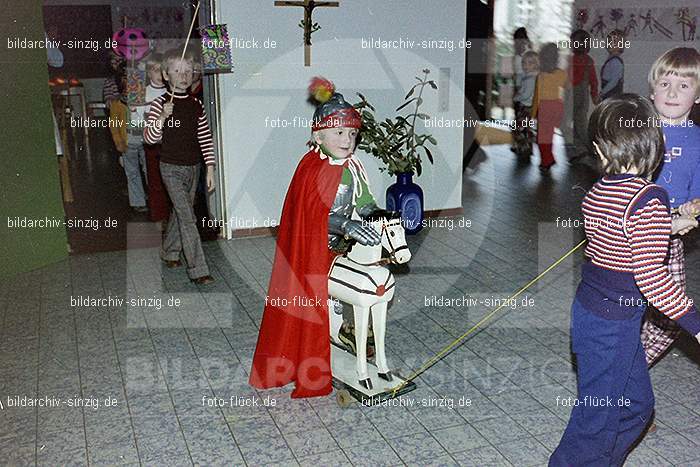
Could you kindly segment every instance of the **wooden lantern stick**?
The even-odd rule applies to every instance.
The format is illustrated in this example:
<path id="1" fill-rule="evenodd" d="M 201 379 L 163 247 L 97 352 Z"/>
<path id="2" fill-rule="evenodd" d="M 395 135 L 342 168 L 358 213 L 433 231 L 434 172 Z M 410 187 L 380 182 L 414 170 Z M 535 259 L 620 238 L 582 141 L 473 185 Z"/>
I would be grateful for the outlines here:
<path id="1" fill-rule="evenodd" d="M 183 60 L 187 49 L 187 46 L 191 36 L 195 22 L 197 20 L 199 7 L 201 2 L 198 1 L 194 12 L 189 30 L 183 49 L 180 60 L 181 61 Z M 174 92 L 171 92 L 169 103 L 172 103 L 174 98 Z"/>

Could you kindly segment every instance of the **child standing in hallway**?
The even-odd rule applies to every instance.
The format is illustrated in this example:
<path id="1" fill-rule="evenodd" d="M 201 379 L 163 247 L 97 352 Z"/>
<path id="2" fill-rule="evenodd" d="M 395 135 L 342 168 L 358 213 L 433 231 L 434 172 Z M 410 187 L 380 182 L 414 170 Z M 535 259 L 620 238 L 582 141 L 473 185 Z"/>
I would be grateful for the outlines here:
<path id="1" fill-rule="evenodd" d="M 214 190 L 214 167 L 215 161 L 212 138 L 207 119 L 202 103 L 187 92 L 193 80 L 193 56 L 187 54 L 181 60 L 179 50 L 171 50 L 163 56 L 162 69 L 164 78 L 169 84 L 170 92 L 159 97 L 152 103 L 144 135 L 147 144 L 161 143 L 160 158 L 160 170 L 163 181 L 173 206 L 161 251 L 161 257 L 168 267 L 180 266 L 180 255 L 183 254 L 187 264 L 187 272 L 191 281 L 197 284 L 206 284 L 213 282 L 198 233 L 193 205 L 199 174 L 201 159 L 205 161 L 207 188 L 209 192 Z"/>
<path id="2" fill-rule="evenodd" d="M 168 220 L 168 215 L 170 208 L 170 203 L 164 186 L 162 180 L 159 167 L 159 160 L 160 144 L 148 144 L 144 142 L 146 156 L 148 179 L 148 197 L 149 217 L 151 221 L 161 223 L 163 229 L 165 228 L 164 221 Z M 167 91 L 162 75 L 161 63 L 163 54 L 153 53 L 148 57 L 146 64 L 149 83 L 146 89 L 146 99 L 148 107 L 145 114 L 148 115 L 151 103 Z"/>
<path id="3" fill-rule="evenodd" d="M 516 123 L 516 127 L 513 131 L 513 150 L 520 160 L 528 162 L 532 153 L 535 133 L 532 124 L 532 118 L 531 113 L 536 81 L 539 67 L 538 54 L 531 50 L 524 53 L 522 60 L 522 66 L 523 72 L 520 77 L 516 95 L 514 97 L 514 106 Z"/>
<path id="4" fill-rule="evenodd" d="M 552 165 L 556 163 L 553 153 L 553 145 L 554 129 L 561 126 L 564 105 L 563 100 L 567 77 L 565 72 L 558 67 L 559 54 L 555 43 L 547 43 L 542 48 L 539 55 L 540 61 L 540 72 L 537 77 L 532 107 L 532 117 L 538 120 L 537 141 L 541 156 L 540 169 L 542 173 L 548 173 Z"/>
<path id="5" fill-rule="evenodd" d="M 571 108 L 567 108 L 567 112 L 571 112 L 571 115 L 567 115 L 567 121 L 571 121 L 572 129 L 572 154 L 569 158 L 571 162 L 587 159 L 589 153 L 588 142 L 588 124 L 589 108 L 591 100 L 595 105 L 599 102 L 598 85 L 594 59 L 589 55 L 590 49 L 590 34 L 584 30 L 579 30 L 572 32 L 571 38 L 573 53 L 569 63 Z"/>
<path id="6" fill-rule="evenodd" d="M 127 102 L 126 83 L 127 79 L 125 63 L 123 61 L 116 71 L 115 79 L 121 98 L 111 101 L 110 110 L 110 129 L 114 143 L 120 155 L 119 161 L 124 170 L 127 181 L 129 204 L 134 211 L 144 213 L 148 211 L 146 204 L 146 196 L 144 188 L 144 180 L 147 176 L 145 154 L 143 146 L 142 131 L 139 126 L 132 126 L 131 110 Z"/>
<path id="7" fill-rule="evenodd" d="M 607 35 L 608 42 L 612 45 L 607 49 L 609 55 L 601 69 L 601 99 L 605 99 L 611 97 L 617 97 L 624 92 L 624 62 L 621 56 L 624 51 L 624 33 L 618 30 L 614 30 Z"/>

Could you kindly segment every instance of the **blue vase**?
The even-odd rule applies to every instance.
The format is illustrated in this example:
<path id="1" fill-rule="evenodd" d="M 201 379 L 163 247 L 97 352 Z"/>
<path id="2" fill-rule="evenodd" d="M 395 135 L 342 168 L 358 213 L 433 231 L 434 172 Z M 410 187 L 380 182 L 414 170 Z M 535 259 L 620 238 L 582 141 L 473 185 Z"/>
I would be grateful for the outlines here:
<path id="1" fill-rule="evenodd" d="M 423 207 L 423 192 L 419 185 L 412 182 L 412 172 L 397 174 L 397 182 L 388 187 L 386 193 L 386 209 L 393 211 L 400 211 L 403 225 L 407 234 L 415 234 L 421 230 L 423 226 L 423 218 L 424 214 Z"/>

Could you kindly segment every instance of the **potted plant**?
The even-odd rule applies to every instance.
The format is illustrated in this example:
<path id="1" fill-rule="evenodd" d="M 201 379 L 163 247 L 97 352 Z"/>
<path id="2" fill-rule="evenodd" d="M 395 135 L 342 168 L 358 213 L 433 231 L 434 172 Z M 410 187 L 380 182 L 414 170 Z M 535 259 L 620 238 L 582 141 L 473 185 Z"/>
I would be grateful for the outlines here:
<path id="1" fill-rule="evenodd" d="M 433 80 L 428 80 L 429 69 L 424 69 L 422 78 L 416 77 L 417 82 L 407 93 L 402 104 L 396 110 L 397 114 L 393 119 L 387 118 L 382 121 L 377 120 L 374 115 L 375 109 L 362 94 L 357 93 L 361 101 L 355 105 L 362 117 L 363 126 L 359 148 L 381 160 L 383 164 L 380 171 L 397 176 L 397 182 L 388 187 L 386 194 L 386 209 L 400 211 L 404 227 L 407 233 L 414 234 L 422 229 L 424 206 L 422 189 L 412 181 L 413 175 L 420 176 L 422 172 L 421 152 L 425 155 L 430 163 L 433 164 L 433 156 L 427 144 L 437 145 L 437 141 L 429 134 L 418 133 L 415 128 L 419 120 L 429 120 L 429 115 L 420 112 L 420 108 L 423 103 L 423 93 L 426 85 L 437 90 L 437 86 Z"/>

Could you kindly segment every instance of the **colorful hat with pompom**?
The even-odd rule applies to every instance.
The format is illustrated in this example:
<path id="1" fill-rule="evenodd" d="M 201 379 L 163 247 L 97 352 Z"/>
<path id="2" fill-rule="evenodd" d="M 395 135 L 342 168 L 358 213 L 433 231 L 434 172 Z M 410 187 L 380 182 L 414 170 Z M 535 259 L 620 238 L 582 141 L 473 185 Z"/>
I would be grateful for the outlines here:
<path id="1" fill-rule="evenodd" d="M 314 132 L 322 129 L 343 127 L 360 129 L 362 125 L 361 116 L 353 106 L 345 101 L 342 94 L 335 92 L 335 85 L 330 81 L 322 77 L 314 77 L 311 81 L 308 89 L 310 96 L 310 101 L 317 106 L 313 116 L 312 129 Z"/>

